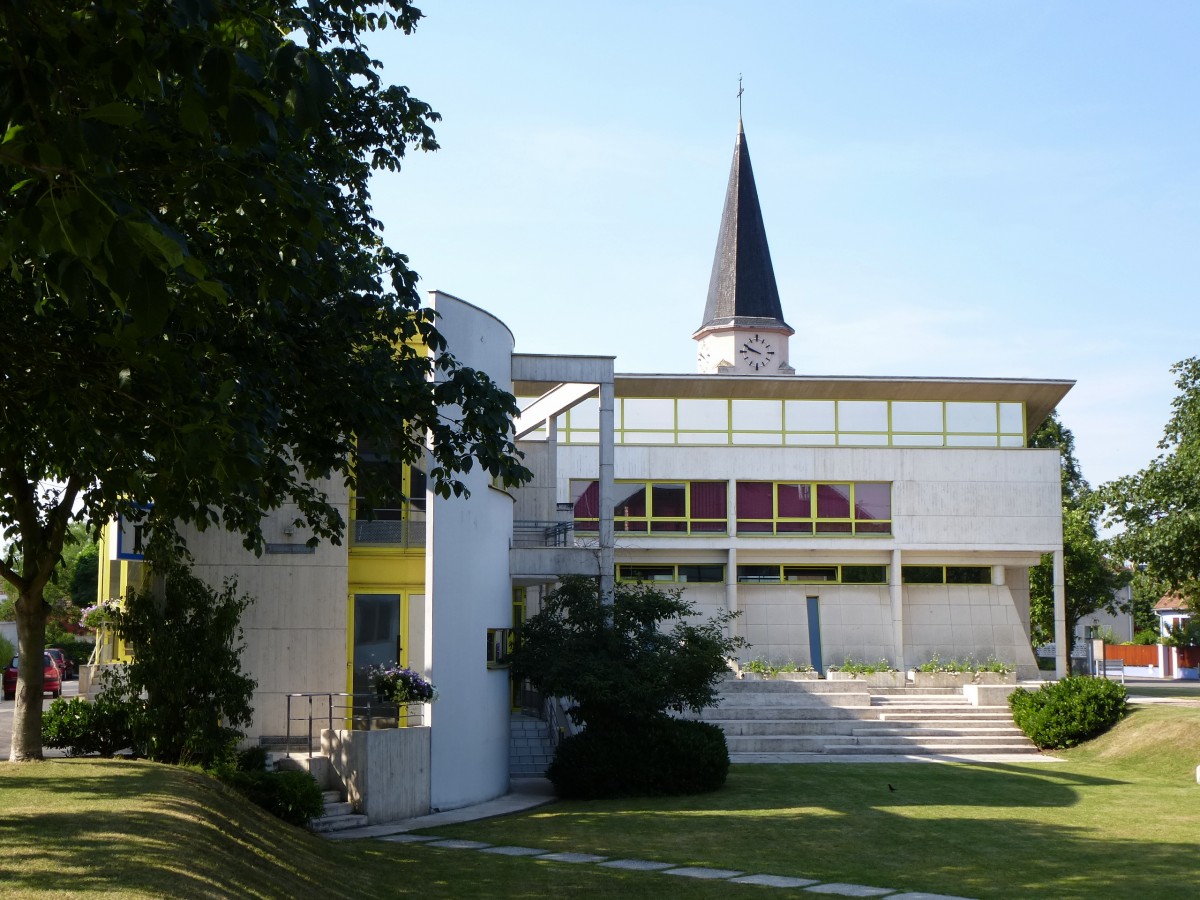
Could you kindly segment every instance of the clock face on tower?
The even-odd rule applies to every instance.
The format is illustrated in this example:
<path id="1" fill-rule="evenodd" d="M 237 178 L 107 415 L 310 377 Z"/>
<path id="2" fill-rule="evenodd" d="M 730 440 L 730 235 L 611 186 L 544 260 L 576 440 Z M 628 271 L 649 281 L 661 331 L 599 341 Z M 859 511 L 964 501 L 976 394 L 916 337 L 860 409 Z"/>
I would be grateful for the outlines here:
<path id="1" fill-rule="evenodd" d="M 758 334 L 744 340 L 739 349 L 742 358 L 751 369 L 758 371 L 769 367 L 775 354 L 775 349 Z"/>

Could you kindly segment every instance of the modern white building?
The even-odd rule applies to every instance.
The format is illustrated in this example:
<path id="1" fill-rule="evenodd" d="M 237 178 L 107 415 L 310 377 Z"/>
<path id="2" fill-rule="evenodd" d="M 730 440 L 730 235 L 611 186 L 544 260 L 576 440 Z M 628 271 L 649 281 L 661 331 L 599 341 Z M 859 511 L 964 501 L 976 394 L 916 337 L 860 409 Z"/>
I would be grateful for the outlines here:
<path id="1" fill-rule="evenodd" d="M 613 358 L 516 354 L 513 334 L 487 311 L 441 292 L 431 294 L 442 332 L 459 361 L 484 371 L 523 402 L 516 432 L 535 480 L 518 491 L 502 491 L 477 471 L 467 476 L 471 497 L 443 499 L 426 490 L 419 466 L 398 471 L 411 502 L 367 521 L 338 483 L 323 485 L 343 506 L 352 528 L 347 545 L 308 549 L 287 508 L 266 524 L 267 551 L 260 559 L 245 553 L 238 537 L 210 532 L 190 537 L 198 573 L 216 585 L 230 575 L 259 600 L 247 611 L 245 668 L 259 681 L 251 738 L 278 736 L 287 730 L 288 693 L 367 692 L 366 668 L 394 660 L 429 673 L 441 696 L 431 708 L 428 771 L 407 775 L 427 779 L 429 806 L 449 809 L 497 796 L 507 791 L 510 683 L 501 659 L 506 632 L 536 609 L 541 595 L 566 574 L 594 575 L 608 591 L 614 578 L 680 587 L 703 609 L 739 611 L 734 627 L 751 645 L 744 656 L 825 668 L 848 658 L 911 668 L 935 655 L 1012 662 L 1022 677 L 1037 674 L 1029 637 L 1029 570 L 1047 552 L 1055 556 L 1060 632 L 1064 626 L 1059 458 L 1057 451 L 1025 448 L 1026 440 L 1071 388 L 1070 381 L 1021 379 L 833 377 L 799 374 L 810 335 L 784 322 L 745 138 L 739 129 L 710 287 L 698 329 L 677 338 L 697 341 L 698 373 L 616 374 Z M 136 562 L 119 562 L 114 539 L 102 575 L 101 596 L 120 596 L 135 573 Z"/>

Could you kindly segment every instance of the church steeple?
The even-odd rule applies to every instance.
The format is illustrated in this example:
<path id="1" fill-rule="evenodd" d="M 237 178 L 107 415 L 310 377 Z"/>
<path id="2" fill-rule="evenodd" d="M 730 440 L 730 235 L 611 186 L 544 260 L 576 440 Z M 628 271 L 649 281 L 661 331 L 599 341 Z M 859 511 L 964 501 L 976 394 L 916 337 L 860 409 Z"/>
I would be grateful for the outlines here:
<path id="1" fill-rule="evenodd" d="M 703 322 L 692 338 L 701 342 L 700 363 L 702 371 L 726 371 L 735 369 L 763 374 L 792 371 L 787 365 L 786 340 L 794 331 L 784 320 L 741 117 L 710 280 Z M 764 361 L 755 357 L 763 340 L 782 345 L 781 351 L 773 346 L 771 358 Z M 770 338 L 752 339 L 761 333 L 769 333 Z M 726 340 L 708 340 L 720 336 Z M 739 355 L 745 364 L 737 364 Z"/>

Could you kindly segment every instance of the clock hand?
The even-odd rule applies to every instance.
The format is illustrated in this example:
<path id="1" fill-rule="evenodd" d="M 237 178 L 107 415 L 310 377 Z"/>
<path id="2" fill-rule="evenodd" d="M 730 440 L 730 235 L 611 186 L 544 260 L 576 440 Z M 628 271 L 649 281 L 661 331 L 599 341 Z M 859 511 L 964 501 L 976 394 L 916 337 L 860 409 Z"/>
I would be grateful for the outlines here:
<path id="1" fill-rule="evenodd" d="M 743 345 L 743 349 L 761 356 L 761 352 L 751 346 L 748 343 Z"/>

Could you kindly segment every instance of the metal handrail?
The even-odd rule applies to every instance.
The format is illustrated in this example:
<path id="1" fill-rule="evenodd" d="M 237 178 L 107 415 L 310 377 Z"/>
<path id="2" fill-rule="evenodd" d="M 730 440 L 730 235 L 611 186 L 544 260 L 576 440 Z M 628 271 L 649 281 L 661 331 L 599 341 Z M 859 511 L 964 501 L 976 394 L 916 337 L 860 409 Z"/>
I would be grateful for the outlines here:
<path id="1" fill-rule="evenodd" d="M 574 524 L 573 520 L 559 521 L 513 520 L 513 547 L 551 546 L 558 547 L 570 546 Z"/>
<path id="2" fill-rule="evenodd" d="M 425 719 L 424 703 L 399 704 L 381 701 L 374 693 L 321 692 L 287 694 L 286 752 L 291 752 L 293 722 L 307 722 L 307 749 L 309 759 L 313 757 L 313 743 L 314 723 L 322 723 L 331 731 L 334 727 L 334 719 L 349 722 L 350 730 L 373 730 L 380 721 L 399 723 L 403 718 L 405 726 L 422 725 Z M 293 715 L 293 700 L 307 701 L 307 713 L 302 709 L 299 715 Z M 314 700 L 323 700 L 324 710 L 314 709 Z"/>

